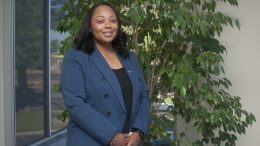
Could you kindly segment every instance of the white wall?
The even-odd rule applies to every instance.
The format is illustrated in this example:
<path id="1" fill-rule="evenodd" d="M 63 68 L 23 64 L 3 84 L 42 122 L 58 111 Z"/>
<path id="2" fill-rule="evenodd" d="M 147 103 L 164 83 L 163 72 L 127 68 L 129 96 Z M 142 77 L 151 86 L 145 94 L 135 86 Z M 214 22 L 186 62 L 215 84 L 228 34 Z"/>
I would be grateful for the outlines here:
<path id="1" fill-rule="evenodd" d="M 0 131 L 0 146 L 14 146 L 15 140 L 15 135 L 14 130 L 15 132 L 14 108 L 14 75 L 13 77 L 14 71 L 13 48 L 14 44 L 13 33 L 13 16 L 14 0 L 0 0 Z"/>
<path id="2" fill-rule="evenodd" d="M 3 36 L 2 31 L 3 33 L 2 28 L 2 24 L 1 22 L 3 22 L 2 16 L 3 12 L 3 7 L 2 9 L 3 3 L 3 1 L 1 0 L 0 1 L 0 130 L 3 131 L 4 127 L 4 123 L 2 119 L 4 118 L 3 109 L 3 82 L 2 84 L 3 77 L 2 73 L 3 67 L 3 62 L 2 57 L 3 59 L 2 53 L 3 55 L 2 46 L 2 34 Z M 4 132 L 0 132 L 0 144 L 1 146 L 4 145 L 4 137 L 3 133 Z"/>
<path id="3" fill-rule="evenodd" d="M 252 112 L 256 117 L 257 122 L 251 127 L 246 130 L 246 135 L 239 136 L 237 146 L 260 146 L 260 141 L 259 137 L 260 133 L 260 127 L 259 123 L 260 119 L 260 0 L 239 0 L 239 7 L 234 7 L 220 6 L 219 9 L 231 16 L 239 19 L 241 24 L 241 29 L 232 28 L 228 27 L 224 29 L 221 37 L 221 41 L 227 49 L 227 56 L 225 56 L 225 63 L 226 77 L 231 80 L 233 85 L 230 89 L 230 94 L 240 96 L 242 99 L 242 107 L 248 111 Z"/>

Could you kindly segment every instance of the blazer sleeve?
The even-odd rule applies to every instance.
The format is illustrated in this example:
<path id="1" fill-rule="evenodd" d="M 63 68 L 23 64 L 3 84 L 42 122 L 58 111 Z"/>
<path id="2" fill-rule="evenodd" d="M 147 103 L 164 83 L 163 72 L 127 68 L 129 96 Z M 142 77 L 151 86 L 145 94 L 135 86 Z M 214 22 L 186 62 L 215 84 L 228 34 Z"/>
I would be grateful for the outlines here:
<path id="1" fill-rule="evenodd" d="M 76 53 L 80 52 L 72 51 L 68 51 L 63 60 L 62 70 L 61 75 L 61 88 L 64 100 L 70 115 L 70 120 L 76 123 L 78 127 L 79 127 L 89 134 L 96 138 L 98 140 L 105 145 L 108 144 L 118 130 L 113 124 L 97 111 L 87 102 L 86 98 L 85 88 L 84 73 L 82 70 L 82 64 L 83 58 L 80 62 L 80 56 Z"/>
<path id="2" fill-rule="evenodd" d="M 140 102 L 139 102 L 137 114 L 134 119 L 132 128 L 134 129 L 138 129 L 142 131 L 145 135 L 147 133 L 149 124 L 150 123 L 151 113 L 151 100 L 150 98 L 148 89 L 146 80 L 145 79 L 141 68 L 137 58 L 136 54 L 133 53 L 133 58 L 135 66 L 137 69 L 139 76 L 140 74 L 142 86 L 141 92 L 139 98 L 140 98 Z"/>

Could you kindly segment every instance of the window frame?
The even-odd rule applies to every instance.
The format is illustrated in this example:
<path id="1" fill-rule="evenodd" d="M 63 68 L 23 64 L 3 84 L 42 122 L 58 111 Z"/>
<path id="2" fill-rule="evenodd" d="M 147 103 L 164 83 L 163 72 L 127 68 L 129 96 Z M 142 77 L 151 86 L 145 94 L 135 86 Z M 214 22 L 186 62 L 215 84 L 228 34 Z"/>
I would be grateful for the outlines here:
<path id="1" fill-rule="evenodd" d="M 15 42 L 14 37 L 14 0 L 2 0 L 1 3 L 0 7 L 1 13 L 0 12 L 1 18 L 0 17 L 1 21 L 0 20 L 1 26 L 0 37 L 1 41 L 0 46 L 1 59 L 0 64 L 0 70 L 1 70 L 0 74 L 1 82 L 0 89 L 2 90 L 0 96 L 0 105 L 2 113 L 0 116 L 1 121 L 0 124 L 1 129 L 5 132 L 1 132 L 0 136 L 1 138 L 1 142 L 0 144 L 14 146 L 15 144 L 15 102 L 14 97 L 15 97 L 14 93 L 15 89 L 14 84 L 14 42 Z"/>

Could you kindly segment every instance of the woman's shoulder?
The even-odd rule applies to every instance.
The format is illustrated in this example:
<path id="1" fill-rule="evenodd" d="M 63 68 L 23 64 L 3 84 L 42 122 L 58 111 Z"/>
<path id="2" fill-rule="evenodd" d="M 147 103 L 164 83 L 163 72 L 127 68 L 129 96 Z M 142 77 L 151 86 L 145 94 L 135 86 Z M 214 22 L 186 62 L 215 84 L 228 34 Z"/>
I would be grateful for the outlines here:
<path id="1" fill-rule="evenodd" d="M 137 56 L 136 52 L 132 51 L 129 51 L 128 55 L 129 53 L 129 58 L 133 58 L 136 59 L 137 57 Z"/>
<path id="2" fill-rule="evenodd" d="M 79 54 L 84 53 L 80 50 L 75 49 L 77 48 L 69 48 L 65 54 L 66 55 L 81 55 Z"/>
<path id="3" fill-rule="evenodd" d="M 84 51 L 78 50 L 75 48 L 71 48 L 69 49 L 68 50 L 65 54 L 65 57 L 73 57 L 71 58 L 77 57 L 75 58 L 85 57 L 86 55 L 86 53 L 82 52 Z"/>
<path id="4" fill-rule="evenodd" d="M 79 50 L 75 49 L 77 48 L 71 48 L 65 53 L 64 58 L 64 60 L 69 60 L 77 62 L 81 63 L 80 64 L 87 61 L 88 60 L 88 56 L 87 53 L 82 52 L 84 51 Z"/>

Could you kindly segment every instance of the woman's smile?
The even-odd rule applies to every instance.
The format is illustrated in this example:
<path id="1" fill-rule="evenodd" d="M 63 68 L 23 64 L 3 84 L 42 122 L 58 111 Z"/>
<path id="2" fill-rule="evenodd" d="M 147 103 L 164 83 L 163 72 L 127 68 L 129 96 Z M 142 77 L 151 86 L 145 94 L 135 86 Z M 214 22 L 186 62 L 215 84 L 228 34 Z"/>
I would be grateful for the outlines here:
<path id="1" fill-rule="evenodd" d="M 112 42 L 116 37 L 118 33 L 118 21 L 116 15 L 112 9 L 108 6 L 104 5 L 102 6 L 100 6 L 94 11 L 91 23 L 91 32 L 93 36 L 95 43 L 100 43 L 105 44 L 103 43 L 108 43 L 112 44 Z"/>

